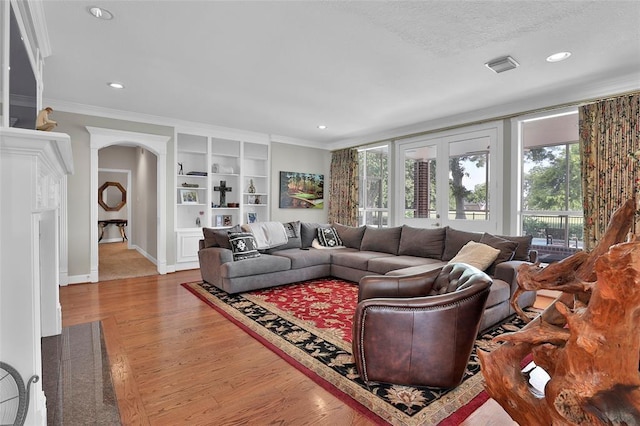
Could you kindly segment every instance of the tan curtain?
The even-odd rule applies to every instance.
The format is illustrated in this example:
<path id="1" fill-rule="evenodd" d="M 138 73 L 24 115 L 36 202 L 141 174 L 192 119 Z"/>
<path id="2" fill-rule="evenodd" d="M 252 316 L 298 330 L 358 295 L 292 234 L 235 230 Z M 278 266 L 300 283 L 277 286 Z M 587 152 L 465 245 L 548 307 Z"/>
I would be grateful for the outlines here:
<path id="1" fill-rule="evenodd" d="M 638 156 L 640 149 L 640 92 L 583 106 L 579 111 L 579 130 L 582 161 L 584 224 L 584 235 L 585 249 L 590 250 L 603 235 L 612 213 L 627 200 L 638 193 L 640 185 L 640 160 Z M 633 232 L 636 233 L 639 228 L 638 216 L 637 214 Z"/>
<path id="2" fill-rule="evenodd" d="M 330 171 L 331 175 L 330 180 L 328 219 L 330 223 L 339 223 L 350 226 L 358 226 L 358 190 L 359 186 L 358 171 L 358 152 L 354 149 L 344 149 L 332 152 L 332 157 Z"/>

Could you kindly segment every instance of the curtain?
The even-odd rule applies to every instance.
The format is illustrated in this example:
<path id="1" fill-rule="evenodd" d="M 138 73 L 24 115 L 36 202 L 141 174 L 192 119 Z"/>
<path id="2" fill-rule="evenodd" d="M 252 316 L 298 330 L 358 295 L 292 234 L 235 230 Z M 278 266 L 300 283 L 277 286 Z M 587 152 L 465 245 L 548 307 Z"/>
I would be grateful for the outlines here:
<path id="1" fill-rule="evenodd" d="M 344 149 L 332 152 L 332 157 L 330 171 L 331 175 L 330 180 L 328 219 L 330 223 L 338 223 L 349 226 L 358 226 L 358 189 L 359 185 L 358 170 L 358 152 L 354 149 Z"/>
<path id="2" fill-rule="evenodd" d="M 604 233 L 613 212 L 635 194 L 637 202 L 640 185 L 640 92 L 583 106 L 579 110 L 579 137 L 582 159 L 584 230 L 585 251 L 592 249 Z M 638 213 L 632 231 L 634 235 L 639 229 Z"/>

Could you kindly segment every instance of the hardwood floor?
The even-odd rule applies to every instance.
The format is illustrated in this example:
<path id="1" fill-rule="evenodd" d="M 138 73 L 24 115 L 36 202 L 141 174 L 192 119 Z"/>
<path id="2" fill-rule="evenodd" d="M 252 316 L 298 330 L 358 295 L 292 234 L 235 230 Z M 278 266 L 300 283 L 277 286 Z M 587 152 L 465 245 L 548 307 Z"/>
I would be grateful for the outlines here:
<path id="1" fill-rule="evenodd" d="M 60 294 L 64 327 L 101 319 L 122 423 L 126 425 L 321 425 L 372 425 L 368 418 L 339 400 L 183 288 L 179 283 L 201 280 L 199 269 L 171 274 L 110 281 L 93 284 L 79 284 L 61 287 Z M 490 400 L 471 415 L 462 425 L 516 425 L 499 405 Z"/>
<path id="2" fill-rule="evenodd" d="M 184 289 L 178 284 L 201 279 L 199 270 L 164 275 L 111 281 L 94 284 L 79 284 L 62 287 L 60 293 L 64 326 L 102 320 L 122 425 L 173 425 L 308 424 L 369 425 L 371 421 L 339 400 Z"/>

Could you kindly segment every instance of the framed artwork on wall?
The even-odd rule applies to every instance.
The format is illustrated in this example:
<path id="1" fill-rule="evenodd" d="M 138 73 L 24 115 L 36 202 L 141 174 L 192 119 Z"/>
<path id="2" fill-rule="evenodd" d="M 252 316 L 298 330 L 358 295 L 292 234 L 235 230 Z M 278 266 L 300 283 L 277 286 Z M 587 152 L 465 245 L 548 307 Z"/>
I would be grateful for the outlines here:
<path id="1" fill-rule="evenodd" d="M 254 223 L 258 222 L 258 217 L 257 213 L 253 212 L 248 212 L 247 215 L 247 223 Z"/>
<path id="2" fill-rule="evenodd" d="M 324 209 L 324 174 L 317 174 L 280 171 L 280 195 L 279 208 L 299 208 Z"/>

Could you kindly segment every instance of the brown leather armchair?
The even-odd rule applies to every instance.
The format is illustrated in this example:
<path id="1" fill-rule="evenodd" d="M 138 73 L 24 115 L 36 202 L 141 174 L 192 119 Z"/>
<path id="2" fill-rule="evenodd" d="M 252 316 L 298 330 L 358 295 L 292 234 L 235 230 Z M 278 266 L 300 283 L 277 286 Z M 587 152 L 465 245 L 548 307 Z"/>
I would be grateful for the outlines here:
<path id="1" fill-rule="evenodd" d="M 397 384 L 451 388 L 457 386 L 461 381 L 473 347 L 492 281 L 489 276 L 472 266 L 461 263 L 447 265 L 440 270 L 412 276 L 367 276 L 362 278 L 359 287 L 359 300 L 353 320 L 353 354 L 358 371 L 365 382 L 383 382 Z"/>

